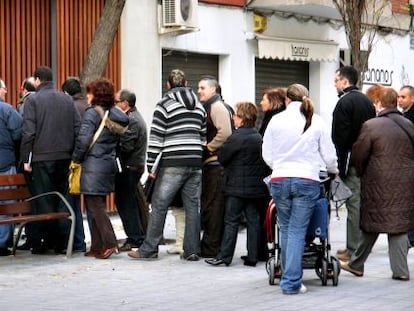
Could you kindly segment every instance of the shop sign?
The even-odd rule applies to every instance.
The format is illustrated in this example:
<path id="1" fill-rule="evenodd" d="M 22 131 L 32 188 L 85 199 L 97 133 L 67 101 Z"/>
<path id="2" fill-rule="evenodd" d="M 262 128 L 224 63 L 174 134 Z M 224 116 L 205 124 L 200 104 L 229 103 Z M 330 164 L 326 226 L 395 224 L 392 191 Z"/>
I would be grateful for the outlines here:
<path id="1" fill-rule="evenodd" d="M 364 79 L 363 83 L 366 84 L 370 85 L 375 84 L 380 84 L 386 86 L 391 86 L 393 82 L 393 77 L 394 71 L 392 70 L 383 69 L 379 68 L 368 68 L 368 69 L 364 74 Z"/>

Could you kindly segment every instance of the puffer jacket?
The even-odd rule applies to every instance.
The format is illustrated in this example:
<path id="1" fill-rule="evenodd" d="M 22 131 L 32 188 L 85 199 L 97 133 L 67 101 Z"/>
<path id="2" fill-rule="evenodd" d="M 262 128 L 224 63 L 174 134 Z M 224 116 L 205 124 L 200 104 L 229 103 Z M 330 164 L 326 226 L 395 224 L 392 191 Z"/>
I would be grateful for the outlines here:
<path id="1" fill-rule="evenodd" d="M 115 175 L 118 170 L 116 162 L 116 149 L 120 139 L 119 135 L 112 133 L 106 126 L 102 131 L 92 149 L 88 152 L 89 147 L 102 119 L 92 106 L 86 110 L 76 142 L 75 149 L 73 153 L 72 160 L 82 164 L 81 181 L 81 193 L 91 195 L 105 195 L 114 191 L 114 181 Z M 109 112 L 109 119 L 118 123 L 124 126 L 128 125 L 128 117 L 119 109 L 112 107 Z"/>
<path id="2" fill-rule="evenodd" d="M 262 159 L 261 154 L 262 138 L 256 129 L 241 127 L 236 130 L 224 143 L 218 151 L 218 159 L 224 168 L 224 189 L 225 195 L 248 198 L 255 198 L 268 197 L 269 193 L 263 180 L 268 172 L 268 168 Z"/>
<path id="3" fill-rule="evenodd" d="M 361 227 L 365 232 L 378 233 L 404 233 L 414 229 L 414 147 L 413 143 L 414 137 L 414 125 L 400 114 L 396 109 L 388 109 L 379 113 L 378 117 L 365 122 L 361 130 L 360 136 L 353 146 L 353 163 L 358 173 L 361 177 Z M 408 135 L 393 119 L 402 125 L 412 138 L 411 140 Z"/>

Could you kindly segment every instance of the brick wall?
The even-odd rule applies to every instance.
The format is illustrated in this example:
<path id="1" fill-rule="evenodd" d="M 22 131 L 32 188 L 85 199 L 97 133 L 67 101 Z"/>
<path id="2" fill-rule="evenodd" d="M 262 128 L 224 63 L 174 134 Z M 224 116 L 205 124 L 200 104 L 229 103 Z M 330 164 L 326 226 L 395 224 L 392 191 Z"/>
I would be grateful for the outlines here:
<path id="1" fill-rule="evenodd" d="M 408 0 L 393 0 L 392 3 L 392 12 L 395 13 L 404 14 L 408 14 Z"/>

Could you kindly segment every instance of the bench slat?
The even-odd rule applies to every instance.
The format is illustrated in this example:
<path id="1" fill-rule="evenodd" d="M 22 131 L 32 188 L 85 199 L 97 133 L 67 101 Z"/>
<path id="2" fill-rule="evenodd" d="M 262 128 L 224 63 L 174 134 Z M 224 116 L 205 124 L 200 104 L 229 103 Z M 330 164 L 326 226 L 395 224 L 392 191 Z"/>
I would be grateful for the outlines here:
<path id="1" fill-rule="evenodd" d="M 59 212 L 57 213 L 53 213 L 34 215 L 29 215 L 15 216 L 11 218 L 4 219 L 0 219 L 0 225 L 5 224 L 17 224 L 26 222 L 30 222 L 43 221 L 57 219 L 66 218 L 70 216 L 70 213 L 63 212 Z"/>
<path id="2" fill-rule="evenodd" d="M 28 187 L 19 187 L 21 188 L 5 189 L 0 189 L 0 201 L 13 200 L 22 200 L 26 199 L 30 197 L 30 193 Z"/>
<path id="3" fill-rule="evenodd" d="M 28 202 L 14 202 L 16 203 L 0 204 L 0 215 L 14 215 L 31 213 L 31 204 Z"/>
<path id="4" fill-rule="evenodd" d="M 26 183 L 25 175 L 21 174 L 13 174 L 11 175 L 0 175 L 0 215 L 6 215 L 10 217 L 4 219 L 0 219 L 0 225 L 13 224 L 21 224 L 17 236 L 15 239 L 12 253 L 15 254 L 16 248 L 22 232 L 22 230 L 27 223 L 59 219 L 69 219 L 71 223 L 66 254 L 69 258 L 72 253 L 75 225 L 75 214 L 70 204 L 64 196 L 60 192 L 54 191 L 47 192 L 31 196 L 30 192 Z M 58 202 L 63 203 L 68 211 L 69 212 L 56 212 L 40 214 L 33 214 L 32 207 L 30 202 L 38 199 L 41 203 L 41 198 L 49 196 L 54 196 Z"/>
<path id="5" fill-rule="evenodd" d="M 24 174 L 15 174 L 11 175 L 0 175 L 0 186 L 24 185 L 25 187 L 26 183 L 26 182 Z"/>

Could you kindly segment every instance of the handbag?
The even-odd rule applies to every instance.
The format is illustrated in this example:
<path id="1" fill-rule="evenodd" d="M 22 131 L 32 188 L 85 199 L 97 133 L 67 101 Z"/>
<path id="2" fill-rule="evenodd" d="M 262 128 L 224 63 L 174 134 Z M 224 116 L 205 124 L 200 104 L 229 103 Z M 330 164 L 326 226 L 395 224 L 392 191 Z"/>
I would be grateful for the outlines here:
<path id="1" fill-rule="evenodd" d="M 340 206 L 345 203 L 347 199 L 348 199 L 352 196 L 352 192 L 341 179 L 338 175 L 331 182 L 331 187 L 332 201 L 336 203 Z"/>
<path id="2" fill-rule="evenodd" d="M 81 163 L 76 163 L 78 162 L 71 161 L 69 168 L 69 175 L 68 179 L 69 183 L 68 189 L 69 187 L 69 193 L 73 195 L 79 195 L 80 193 L 80 187 L 81 169 L 82 171 Z M 86 152 L 85 157 L 90 151 L 93 147 L 101 133 L 105 125 L 105 122 L 108 117 L 108 111 L 106 111 L 98 128 L 93 137 L 93 139 Z"/>

